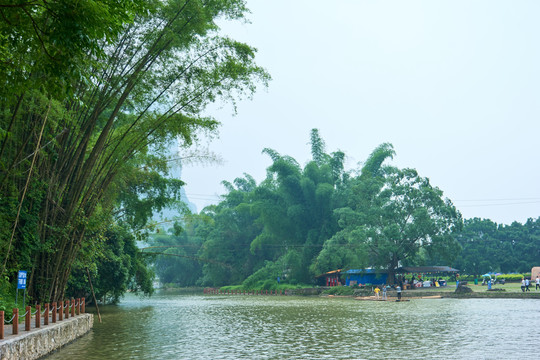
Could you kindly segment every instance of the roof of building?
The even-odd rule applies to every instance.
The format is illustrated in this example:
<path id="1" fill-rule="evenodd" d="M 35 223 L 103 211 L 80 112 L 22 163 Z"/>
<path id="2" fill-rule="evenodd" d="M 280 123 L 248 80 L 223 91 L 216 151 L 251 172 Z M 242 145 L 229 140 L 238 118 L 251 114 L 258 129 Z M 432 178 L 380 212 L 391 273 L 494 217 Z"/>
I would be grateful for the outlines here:
<path id="1" fill-rule="evenodd" d="M 316 276 L 316 278 L 320 277 L 333 275 L 340 274 L 342 269 L 336 269 L 338 270 L 333 270 Z"/>
<path id="2" fill-rule="evenodd" d="M 418 267 L 402 267 L 396 270 L 399 273 L 454 273 L 459 272 L 459 270 L 446 266 L 422 266 Z M 344 274 L 381 274 L 388 273 L 388 269 L 379 269 L 368 268 L 364 269 L 350 269 L 346 271 L 342 271 L 342 269 L 333 270 L 316 276 L 317 278 L 319 277 Z"/>
<path id="3" fill-rule="evenodd" d="M 457 269 L 452 268 L 448 266 L 420 266 L 418 267 L 402 267 L 398 269 L 398 272 L 403 273 L 436 273 L 453 272 L 451 273 L 459 272 L 459 270 Z"/>
<path id="4" fill-rule="evenodd" d="M 384 273 L 388 273 L 388 270 L 384 269 L 376 269 L 369 268 L 365 269 L 351 269 L 344 272 L 346 274 L 367 274 Z"/>

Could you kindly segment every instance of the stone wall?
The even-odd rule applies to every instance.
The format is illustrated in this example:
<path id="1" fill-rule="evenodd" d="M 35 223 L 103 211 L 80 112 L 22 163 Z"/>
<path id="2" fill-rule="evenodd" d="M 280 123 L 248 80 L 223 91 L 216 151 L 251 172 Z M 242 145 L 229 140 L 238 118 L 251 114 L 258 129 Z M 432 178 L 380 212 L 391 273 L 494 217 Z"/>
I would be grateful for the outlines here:
<path id="1" fill-rule="evenodd" d="M 39 329 L 34 329 L 29 332 L 20 332 L 19 335 L 5 340 L 0 340 L 0 360 L 17 359 L 26 360 L 37 359 L 65 345 L 90 331 L 93 326 L 93 314 L 81 314 L 66 320 L 45 326 L 44 325 Z"/>

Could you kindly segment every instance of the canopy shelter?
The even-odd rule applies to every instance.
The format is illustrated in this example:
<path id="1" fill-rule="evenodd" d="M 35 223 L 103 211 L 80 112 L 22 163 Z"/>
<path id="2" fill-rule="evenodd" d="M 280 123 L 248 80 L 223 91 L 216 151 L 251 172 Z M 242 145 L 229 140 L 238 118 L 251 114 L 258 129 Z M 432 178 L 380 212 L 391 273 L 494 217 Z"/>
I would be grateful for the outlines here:
<path id="1" fill-rule="evenodd" d="M 396 272 L 401 275 L 399 278 L 405 282 L 405 274 L 418 274 L 418 279 L 414 275 L 414 279 L 410 280 L 407 287 L 415 288 L 414 287 L 438 286 L 436 281 L 431 281 L 430 282 L 429 278 L 435 278 L 435 280 L 438 276 L 449 275 L 453 275 L 457 274 L 460 270 L 452 268 L 448 266 L 418 266 L 414 267 L 404 267 L 398 268 Z M 446 282 L 444 280 L 440 280 L 441 286 L 445 286 Z"/>
<path id="2" fill-rule="evenodd" d="M 457 273 L 460 271 L 457 269 L 455 269 L 448 266 L 418 266 L 416 267 L 403 267 L 399 268 L 397 272 L 400 273 L 419 273 L 430 274 L 451 273 Z"/>

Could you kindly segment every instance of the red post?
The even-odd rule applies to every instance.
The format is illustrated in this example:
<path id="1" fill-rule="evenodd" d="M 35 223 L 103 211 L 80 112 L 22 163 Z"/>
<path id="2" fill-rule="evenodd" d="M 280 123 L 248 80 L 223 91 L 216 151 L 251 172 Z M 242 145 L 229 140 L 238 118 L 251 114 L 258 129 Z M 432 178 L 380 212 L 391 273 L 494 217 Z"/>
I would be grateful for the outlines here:
<path id="1" fill-rule="evenodd" d="M 26 306 L 25 321 L 25 331 L 30 331 L 31 325 L 31 308 L 30 306 Z"/>
<path id="2" fill-rule="evenodd" d="M 265 293 L 265 295 L 268 295 L 268 290 L 266 290 Z"/>
<path id="3" fill-rule="evenodd" d="M 59 303 L 58 320 L 61 321 L 63 320 L 63 307 L 64 301 L 60 301 Z"/>
<path id="4" fill-rule="evenodd" d="M 69 300 L 66 300 L 65 303 L 65 319 L 67 320 L 69 317 Z"/>
<path id="5" fill-rule="evenodd" d="M 49 325 L 49 304 L 47 303 L 43 306 L 45 306 L 44 311 L 44 325 Z"/>
<path id="6" fill-rule="evenodd" d="M 0 340 L 3 339 L 4 339 L 4 311 L 0 311 Z"/>
<path id="7" fill-rule="evenodd" d="M 14 308 L 13 311 L 13 316 L 14 314 L 12 325 L 12 334 L 16 335 L 18 334 L 19 316 L 19 310 L 18 308 Z"/>
<path id="8" fill-rule="evenodd" d="M 75 317 L 75 300 L 76 299 L 72 298 L 71 303 L 71 317 Z"/>
<path id="9" fill-rule="evenodd" d="M 58 303 L 54 302 L 52 304 L 52 323 L 56 323 L 57 317 L 57 304 Z"/>
<path id="10" fill-rule="evenodd" d="M 79 297 L 77 300 L 77 315 L 80 315 L 81 311 L 81 300 Z"/>
<path id="11" fill-rule="evenodd" d="M 82 301 L 82 310 L 81 308 L 82 313 L 85 313 L 85 299 L 83 296 Z"/>
<path id="12" fill-rule="evenodd" d="M 41 320 L 41 309 L 39 303 L 37 306 L 36 304 L 36 309 L 35 326 L 36 328 L 40 328 Z"/>

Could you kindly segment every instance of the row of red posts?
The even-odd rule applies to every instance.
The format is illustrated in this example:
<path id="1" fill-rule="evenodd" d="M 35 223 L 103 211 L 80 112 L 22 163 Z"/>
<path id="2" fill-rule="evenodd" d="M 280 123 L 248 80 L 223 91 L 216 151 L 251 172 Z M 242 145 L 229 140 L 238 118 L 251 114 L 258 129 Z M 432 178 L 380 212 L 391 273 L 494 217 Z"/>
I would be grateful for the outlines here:
<path id="1" fill-rule="evenodd" d="M 209 289 L 205 288 L 203 291 L 204 294 L 208 294 L 229 295 L 284 295 L 283 291 L 281 290 L 280 289 L 278 294 L 278 290 L 272 291 L 271 289 L 269 294 L 267 289 L 263 294 L 263 290 L 247 290 L 249 291 L 243 290 L 232 290 L 222 291 L 218 289 L 209 288 Z"/>
<path id="2" fill-rule="evenodd" d="M 40 305 L 35 305 L 35 328 L 41 328 L 41 317 L 43 317 L 43 325 L 49 325 L 49 317 L 51 313 L 51 323 L 55 323 L 64 319 L 68 319 L 71 313 L 71 317 L 85 313 L 85 298 L 78 298 L 69 300 L 51 303 L 51 309 L 48 303 L 44 305 L 42 314 Z M 14 335 L 18 334 L 19 330 L 19 309 L 14 307 L 13 312 L 12 324 L 13 328 L 12 333 Z M 25 321 L 25 331 L 30 331 L 31 327 L 31 322 L 32 312 L 30 306 L 26 306 Z M 0 311 L 0 339 L 4 339 L 4 327 L 5 315 L 4 311 Z"/>

